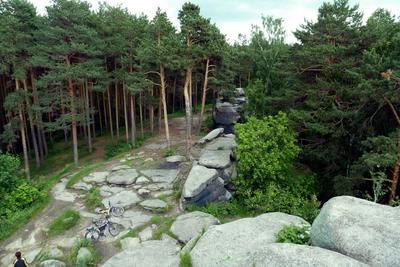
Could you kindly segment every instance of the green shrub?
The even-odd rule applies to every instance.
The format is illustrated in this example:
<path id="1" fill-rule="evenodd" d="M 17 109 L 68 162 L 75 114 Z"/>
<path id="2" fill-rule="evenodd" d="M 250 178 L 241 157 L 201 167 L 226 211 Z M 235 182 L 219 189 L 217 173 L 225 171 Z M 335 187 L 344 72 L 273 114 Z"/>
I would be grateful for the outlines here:
<path id="1" fill-rule="evenodd" d="M 241 194 L 251 194 L 251 191 L 265 187 L 266 184 L 272 181 L 281 181 L 285 180 L 287 172 L 292 168 L 294 159 L 299 155 L 300 149 L 296 142 L 296 135 L 289 127 L 289 122 L 285 113 L 280 112 L 277 116 L 268 116 L 261 120 L 251 117 L 245 124 L 237 124 L 235 128 L 238 146 L 236 150 L 236 154 L 239 159 L 238 164 L 238 169 L 239 177 L 235 181 L 237 187 Z"/>
<path id="2" fill-rule="evenodd" d="M 198 210 L 210 214 L 219 219 L 223 222 L 228 218 L 237 217 L 237 216 L 242 217 L 252 216 L 254 214 L 245 205 L 234 198 L 233 198 L 226 202 L 212 202 L 203 207 L 199 207 L 195 205 L 187 205 L 186 210 L 190 211 L 194 211 Z"/>
<path id="3" fill-rule="evenodd" d="M 191 256 L 189 252 L 185 252 L 180 254 L 180 267 L 192 267 L 192 261 Z"/>
<path id="4" fill-rule="evenodd" d="M 310 238 L 310 227 L 308 226 L 298 226 L 290 224 L 291 225 L 286 225 L 281 229 L 277 235 L 277 237 L 276 242 L 280 243 L 284 243 L 305 244 L 309 244 Z"/>
<path id="5" fill-rule="evenodd" d="M 67 210 L 62 213 L 50 224 L 48 233 L 50 236 L 59 235 L 70 229 L 76 225 L 77 225 L 80 219 L 80 213 L 74 210 Z"/>
<path id="6" fill-rule="evenodd" d="M 129 143 L 128 143 L 125 141 L 118 141 L 120 142 L 106 144 L 104 148 L 104 151 L 105 159 L 109 159 L 118 155 L 124 152 L 126 152 L 132 149 L 134 147 Z"/>
<path id="7" fill-rule="evenodd" d="M 6 194 L 14 190 L 18 185 L 21 181 L 22 174 L 20 170 L 20 165 L 21 163 L 18 157 L 8 154 L 4 154 L 0 153 L 0 202 Z"/>
<path id="8" fill-rule="evenodd" d="M 43 199 L 47 194 L 40 192 L 38 188 L 28 183 L 24 182 L 18 186 L 15 190 L 5 196 L 3 204 L 6 209 L 13 212 L 25 209 L 29 207 L 34 203 L 39 200 Z"/>
<path id="9" fill-rule="evenodd" d="M 96 187 L 93 188 L 92 188 L 86 193 L 85 200 L 85 206 L 89 209 L 87 210 L 93 211 L 96 209 L 94 208 L 101 207 L 102 205 L 102 198 L 100 194 L 100 189 Z"/>
<path id="10" fill-rule="evenodd" d="M 177 150 L 174 148 L 170 148 L 166 150 L 165 150 L 163 154 L 164 158 L 165 157 L 173 156 L 177 154 Z"/>

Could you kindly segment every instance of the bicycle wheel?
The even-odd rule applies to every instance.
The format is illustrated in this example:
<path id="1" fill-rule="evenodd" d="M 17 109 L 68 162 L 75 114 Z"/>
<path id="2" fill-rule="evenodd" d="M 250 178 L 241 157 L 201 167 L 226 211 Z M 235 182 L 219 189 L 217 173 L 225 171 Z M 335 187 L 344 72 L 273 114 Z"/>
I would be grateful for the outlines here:
<path id="1" fill-rule="evenodd" d="M 109 222 L 108 227 L 109 233 L 113 236 L 115 236 L 119 234 L 120 232 L 120 231 L 116 224 L 110 223 Z"/>
<path id="2" fill-rule="evenodd" d="M 122 207 L 112 207 L 111 210 L 111 214 L 116 217 L 118 217 L 122 216 L 124 212 L 124 208 Z"/>
<path id="3" fill-rule="evenodd" d="M 92 241 L 93 242 L 97 241 L 98 240 L 100 236 L 100 232 L 99 230 L 94 228 L 89 228 L 91 229 L 87 229 L 85 234 L 85 238 Z"/>

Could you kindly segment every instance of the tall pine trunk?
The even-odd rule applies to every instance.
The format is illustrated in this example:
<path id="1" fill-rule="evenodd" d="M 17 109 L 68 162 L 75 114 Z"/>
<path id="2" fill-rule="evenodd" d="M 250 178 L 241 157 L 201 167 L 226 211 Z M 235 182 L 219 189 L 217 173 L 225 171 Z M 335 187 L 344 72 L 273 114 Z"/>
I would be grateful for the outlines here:
<path id="1" fill-rule="evenodd" d="M 76 113 L 75 100 L 75 92 L 72 80 L 68 78 L 68 84 L 70 96 L 70 101 L 71 121 L 72 132 L 73 150 L 73 156 L 75 165 L 78 165 L 78 150 L 77 129 Z M 69 56 L 66 56 L 66 63 L 69 68 L 70 65 Z"/>
<path id="2" fill-rule="evenodd" d="M 36 134 L 34 122 L 32 113 L 30 109 L 31 109 L 30 105 L 30 101 L 28 98 L 28 96 L 27 95 L 25 101 L 26 103 L 28 116 L 31 133 L 32 141 L 34 149 L 35 159 L 37 168 L 38 167 L 40 167 L 41 163 L 41 161 L 39 151 Z M 25 78 L 22 82 L 23 83 L 24 91 L 28 94 L 27 82 Z"/>
<path id="3" fill-rule="evenodd" d="M 25 168 L 25 172 L 28 178 L 30 178 L 30 174 L 29 159 L 28 155 L 27 142 L 25 133 L 25 129 L 24 125 L 25 125 L 23 113 L 23 107 L 24 106 L 20 105 L 18 110 L 20 122 L 19 123 L 21 138 L 22 145 L 23 151 L 24 162 Z M 19 84 L 18 79 L 15 79 L 16 91 L 19 91 Z"/>
<path id="4" fill-rule="evenodd" d="M 162 65 L 160 65 L 160 69 L 161 87 L 161 97 L 163 108 L 164 123 L 166 139 L 168 147 L 169 148 L 171 144 L 170 139 L 169 131 L 168 118 L 167 112 L 166 93 L 165 73 L 164 66 Z"/>
<path id="5" fill-rule="evenodd" d="M 202 94 L 201 110 L 200 115 L 198 126 L 198 133 L 200 133 L 202 125 L 204 115 L 205 111 L 206 95 L 208 83 L 209 64 L 209 58 L 207 58 L 204 79 Z"/>
<path id="6" fill-rule="evenodd" d="M 110 86 L 107 91 L 108 95 L 108 107 L 109 121 L 110 125 L 111 135 L 112 140 L 114 140 L 114 136 L 113 123 L 112 116 L 111 101 L 111 97 L 110 90 L 111 92 Z"/>
<path id="7" fill-rule="evenodd" d="M 143 119 L 143 105 L 142 94 L 140 91 L 139 107 L 140 124 L 141 130 L 141 135 L 142 139 L 144 138 L 144 134 Z"/>
<path id="8" fill-rule="evenodd" d="M 125 128 L 125 132 L 126 142 L 129 142 L 129 130 L 128 117 L 127 106 L 126 93 L 125 88 L 125 84 L 123 81 L 123 86 L 122 90 L 123 94 L 123 102 L 124 114 Z"/>
<path id="9" fill-rule="evenodd" d="M 88 84 L 86 80 L 85 82 L 84 94 L 85 96 L 85 103 L 86 119 L 87 133 L 87 137 L 89 153 L 92 153 L 92 142 L 91 129 L 90 112 L 89 97 L 89 93 Z"/>
<path id="10" fill-rule="evenodd" d="M 184 99 L 185 103 L 186 121 L 186 152 L 189 157 L 190 155 L 191 142 L 192 118 L 192 110 L 190 94 L 190 83 L 192 72 L 192 66 L 188 66 L 186 71 L 186 75 L 184 87 Z"/>

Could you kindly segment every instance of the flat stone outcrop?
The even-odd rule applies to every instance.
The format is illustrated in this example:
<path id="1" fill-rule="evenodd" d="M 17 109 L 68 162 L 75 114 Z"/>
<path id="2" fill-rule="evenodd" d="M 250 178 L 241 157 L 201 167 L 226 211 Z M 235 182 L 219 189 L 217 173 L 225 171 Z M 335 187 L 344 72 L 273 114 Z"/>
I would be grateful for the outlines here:
<path id="1" fill-rule="evenodd" d="M 115 255 L 106 261 L 102 266 L 105 267 L 137 266 L 156 267 L 179 267 L 180 261 L 179 253 L 180 251 L 180 246 L 170 239 L 163 240 L 152 240 L 143 242 L 132 248 L 134 249 L 127 249 Z"/>
<path id="2" fill-rule="evenodd" d="M 229 150 L 209 150 L 205 149 L 202 153 L 199 160 L 199 165 L 202 165 L 206 167 L 218 169 L 224 169 L 229 167 L 232 163 L 231 158 L 231 153 L 233 153 Z"/>
<path id="3" fill-rule="evenodd" d="M 224 129 L 222 128 L 216 128 L 210 132 L 205 136 L 201 138 L 198 142 L 198 143 L 203 144 L 215 139 L 216 138 L 221 135 L 224 131 Z"/>
<path id="4" fill-rule="evenodd" d="M 188 176 L 185 184 L 183 188 L 183 197 L 186 198 L 192 198 L 199 194 L 202 191 L 218 177 L 218 172 L 214 169 L 213 169 L 198 165 L 194 165 L 196 166 L 193 166 Z"/>
<path id="5" fill-rule="evenodd" d="M 193 238 L 200 234 L 204 231 L 208 229 L 211 225 L 215 225 L 220 224 L 219 220 L 213 216 L 209 214 L 203 212 L 197 211 L 192 212 L 188 213 L 178 216 L 172 225 L 170 231 L 182 242 L 187 243 Z"/>
<path id="6" fill-rule="evenodd" d="M 112 206 L 121 207 L 128 207 L 137 203 L 141 201 L 137 194 L 135 192 L 131 191 L 122 191 L 110 197 L 103 199 L 102 204 L 107 207 L 110 205 L 108 203 L 110 202 Z"/>
<path id="7" fill-rule="evenodd" d="M 107 182 L 111 184 L 120 185 L 129 185 L 134 183 L 139 174 L 136 170 L 131 168 L 132 169 L 123 169 L 112 172 L 107 178 Z"/>
<path id="8" fill-rule="evenodd" d="M 284 225 L 291 224 L 300 226 L 305 225 L 309 225 L 306 221 L 299 217 L 281 213 L 275 212 L 261 215 L 254 218 L 246 218 L 220 225 L 210 226 L 191 251 L 191 256 L 194 267 L 201 266 L 252 266 L 250 265 L 237 265 L 236 263 L 247 256 L 260 247 L 269 243 L 275 243 L 278 232 L 282 229 Z"/>
<path id="9" fill-rule="evenodd" d="M 388 206 L 378 204 L 365 200 L 348 196 L 340 196 L 331 199 L 325 203 L 320 213 L 313 223 L 311 230 L 311 239 L 312 245 L 335 251 L 363 262 L 372 266 L 400 266 L 400 230 L 399 226 L 400 218 L 400 213 L 398 209 Z"/>

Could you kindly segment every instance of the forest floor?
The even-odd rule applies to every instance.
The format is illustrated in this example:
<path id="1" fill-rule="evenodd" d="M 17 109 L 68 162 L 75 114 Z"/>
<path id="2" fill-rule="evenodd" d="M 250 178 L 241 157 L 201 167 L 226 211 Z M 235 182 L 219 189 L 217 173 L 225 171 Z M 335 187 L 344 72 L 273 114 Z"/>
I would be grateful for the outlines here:
<path id="1" fill-rule="evenodd" d="M 117 223 L 122 225 L 121 232 L 117 237 L 106 236 L 105 240 L 97 242 L 95 246 L 103 262 L 121 250 L 118 244 L 121 237 L 132 234 L 132 230 L 152 226 L 153 233 L 161 230 L 157 230 L 157 225 L 151 225 L 151 218 L 156 217 L 163 219 L 175 216 L 181 212 L 179 205 L 179 197 L 182 184 L 190 169 L 192 163 L 190 159 L 174 165 L 167 163 L 164 157 L 174 155 L 185 155 L 185 138 L 186 134 L 184 117 L 170 119 L 169 125 L 171 140 L 171 147 L 167 148 L 163 127 L 159 133 L 145 141 L 143 145 L 139 147 L 114 158 L 100 163 L 93 172 L 107 172 L 122 165 L 135 169 L 140 173 L 148 171 L 176 169 L 177 174 L 168 188 L 164 188 L 149 176 L 150 184 L 143 188 L 149 189 L 152 184 L 154 189 L 146 195 L 138 195 L 138 187 L 132 186 L 116 186 L 121 191 L 131 192 L 139 197 L 139 202 L 148 199 L 159 199 L 168 203 L 168 210 L 158 211 L 145 209 L 136 203 L 126 206 L 123 218 L 118 219 Z M 11 263 L 16 250 L 21 250 L 23 254 L 37 255 L 41 248 L 56 247 L 64 252 L 64 256 L 60 257 L 69 265 L 68 258 L 69 252 L 76 239 L 83 238 L 87 226 L 91 225 L 93 218 L 99 216 L 85 206 L 87 192 L 65 187 L 69 180 L 75 173 L 67 173 L 56 185 L 52 190 L 52 199 L 47 207 L 40 213 L 33 218 L 21 229 L 9 238 L 0 243 L 0 265 L 5 266 Z M 78 224 L 58 236 L 49 236 L 48 231 L 49 226 L 60 214 L 69 209 L 79 211 L 81 218 Z M 96 153 L 90 156 L 91 161 L 104 158 L 104 141 L 97 141 L 94 146 Z M 100 189 L 106 186 L 115 186 L 103 183 L 92 185 Z M 198 153 L 195 147 L 191 153 Z M 193 136 L 193 143 L 198 138 Z"/>

